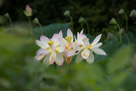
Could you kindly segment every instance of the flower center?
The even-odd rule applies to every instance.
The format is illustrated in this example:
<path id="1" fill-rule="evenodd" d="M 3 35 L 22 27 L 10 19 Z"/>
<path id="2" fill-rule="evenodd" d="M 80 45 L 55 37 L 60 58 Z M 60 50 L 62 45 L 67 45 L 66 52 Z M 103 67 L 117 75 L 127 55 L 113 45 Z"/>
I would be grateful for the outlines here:
<path id="1" fill-rule="evenodd" d="M 67 36 L 68 37 L 65 37 L 66 40 L 69 44 L 71 42 L 72 38 L 71 36 Z"/>
<path id="2" fill-rule="evenodd" d="M 54 41 L 48 41 L 48 45 L 52 46 L 54 43 Z"/>
<path id="3" fill-rule="evenodd" d="M 88 47 L 88 48 L 92 48 L 92 47 L 91 43 Z"/>

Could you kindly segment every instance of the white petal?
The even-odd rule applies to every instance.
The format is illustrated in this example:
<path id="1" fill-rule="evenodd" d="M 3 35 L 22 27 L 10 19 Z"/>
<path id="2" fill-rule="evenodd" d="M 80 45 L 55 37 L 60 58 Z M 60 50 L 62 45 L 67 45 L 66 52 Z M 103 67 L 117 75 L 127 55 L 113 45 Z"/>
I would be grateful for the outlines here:
<path id="1" fill-rule="evenodd" d="M 73 40 L 73 34 L 69 28 L 67 31 L 67 36 L 71 36 L 72 38 L 72 42 Z"/>
<path id="2" fill-rule="evenodd" d="M 57 65 L 61 66 L 63 64 L 64 60 L 64 59 L 61 53 L 56 53 L 56 57 L 55 61 Z"/>
<path id="3" fill-rule="evenodd" d="M 64 52 L 65 48 L 65 44 L 63 43 L 61 43 L 58 47 L 58 52 Z"/>
<path id="4" fill-rule="evenodd" d="M 62 30 L 60 30 L 59 35 L 60 38 L 64 37 L 63 36 Z"/>
<path id="5" fill-rule="evenodd" d="M 42 43 L 43 42 L 47 44 L 47 43 L 49 40 L 47 37 L 42 35 L 41 37 L 40 35 L 40 39 Z"/>
<path id="6" fill-rule="evenodd" d="M 55 60 L 56 56 L 56 53 L 54 52 L 52 52 L 49 58 L 50 65 L 51 64 L 53 64 Z"/>
<path id="7" fill-rule="evenodd" d="M 45 63 L 46 66 L 49 66 L 50 64 L 49 59 L 50 55 L 48 55 L 44 58 L 43 63 Z"/>
<path id="8" fill-rule="evenodd" d="M 81 53 L 79 53 L 76 58 L 76 63 L 80 63 L 81 62 L 83 58 L 82 59 Z"/>
<path id="9" fill-rule="evenodd" d="M 36 40 L 35 43 L 40 47 L 44 49 L 46 48 L 46 44 L 45 46 L 44 43 L 40 42 L 42 41 Z"/>
<path id="10" fill-rule="evenodd" d="M 92 47 L 91 49 L 95 48 L 99 48 L 102 44 L 101 42 L 93 46 Z"/>
<path id="11" fill-rule="evenodd" d="M 58 34 L 54 34 L 51 40 L 55 41 L 54 42 L 55 47 L 56 46 L 60 44 L 59 39 L 59 35 Z"/>
<path id="12" fill-rule="evenodd" d="M 84 32 L 83 28 L 80 33 L 81 34 L 83 34 L 83 30 Z"/>
<path id="13" fill-rule="evenodd" d="M 59 38 L 59 40 L 60 42 L 65 44 L 66 45 L 69 43 L 63 38 Z"/>
<path id="14" fill-rule="evenodd" d="M 94 40 L 92 43 L 92 45 L 94 45 L 98 43 L 102 35 L 103 34 L 99 34 Z"/>
<path id="15" fill-rule="evenodd" d="M 92 49 L 94 53 L 98 54 L 99 55 L 106 55 L 105 51 L 99 48 L 94 48 L 96 49 Z"/>
<path id="16" fill-rule="evenodd" d="M 36 54 L 35 59 L 39 61 L 39 60 L 44 59 L 42 58 L 46 55 L 37 55 Z"/>
<path id="17" fill-rule="evenodd" d="M 92 52 L 90 52 L 90 54 L 88 58 L 85 60 L 90 64 L 94 62 L 94 56 Z"/>
<path id="18" fill-rule="evenodd" d="M 51 48 L 53 50 L 57 49 L 56 48 L 55 45 L 52 45 Z"/>
<path id="19" fill-rule="evenodd" d="M 90 50 L 88 49 L 84 49 L 81 53 L 82 57 L 85 59 L 87 59 L 90 54 Z"/>
<path id="20" fill-rule="evenodd" d="M 45 55 L 49 53 L 49 50 L 41 49 L 40 49 L 35 53 L 38 55 Z"/>
<path id="21" fill-rule="evenodd" d="M 66 56 L 68 57 L 76 55 L 79 51 L 80 50 L 74 49 L 70 49 L 70 50 L 66 52 Z"/>
<path id="22" fill-rule="evenodd" d="M 83 41 L 81 40 L 83 40 L 82 36 L 78 33 L 77 34 L 77 38 L 76 42 L 79 44 L 80 44 L 84 45 Z"/>
<path id="23" fill-rule="evenodd" d="M 89 42 L 87 38 L 86 37 L 83 41 L 85 46 L 87 46 L 85 47 L 89 46 Z"/>

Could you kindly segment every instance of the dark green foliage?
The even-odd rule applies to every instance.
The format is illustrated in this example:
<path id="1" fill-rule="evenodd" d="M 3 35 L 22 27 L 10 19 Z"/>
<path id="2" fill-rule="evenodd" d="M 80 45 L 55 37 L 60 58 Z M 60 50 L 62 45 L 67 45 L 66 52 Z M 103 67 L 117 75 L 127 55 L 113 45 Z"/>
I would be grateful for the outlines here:
<path id="1" fill-rule="evenodd" d="M 42 31 L 43 29 L 43 35 L 44 35 L 50 38 L 52 37 L 54 33 L 58 33 L 62 30 L 64 36 L 66 36 L 67 32 L 66 32 L 69 27 L 70 29 L 70 24 L 68 23 L 64 23 L 66 24 L 51 24 L 47 26 L 43 27 L 42 26 L 42 30 L 41 29 L 40 27 L 35 28 L 34 31 L 34 35 L 38 40 L 42 34 Z"/>

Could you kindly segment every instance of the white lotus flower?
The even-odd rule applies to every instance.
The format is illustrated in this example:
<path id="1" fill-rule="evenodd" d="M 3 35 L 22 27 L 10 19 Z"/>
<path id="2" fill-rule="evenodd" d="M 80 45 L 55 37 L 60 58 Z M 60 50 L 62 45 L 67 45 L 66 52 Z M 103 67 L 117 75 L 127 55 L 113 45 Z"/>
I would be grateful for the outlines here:
<path id="1" fill-rule="evenodd" d="M 102 44 L 101 42 L 99 43 L 98 43 L 102 35 L 103 34 L 98 35 L 90 45 L 89 40 L 83 33 L 83 31 L 81 31 L 81 32 L 77 34 L 77 39 L 75 39 L 76 43 L 78 43 L 79 47 L 78 46 L 79 53 L 76 58 L 76 62 L 78 63 L 82 61 L 82 59 L 87 59 L 85 60 L 89 63 L 93 63 L 94 61 L 94 54 L 92 53 L 95 53 L 99 55 L 106 55 L 106 54 L 103 50 L 99 48 Z M 72 50 L 68 52 L 67 55 L 67 56 L 71 56 L 75 55 L 75 50 Z"/>
<path id="2" fill-rule="evenodd" d="M 62 41 L 65 45 L 65 53 L 64 54 L 67 64 L 70 64 L 72 59 L 72 56 L 67 57 L 67 55 L 66 55 L 69 50 L 72 50 L 76 48 L 76 46 L 75 48 L 76 44 L 76 43 L 72 41 L 74 41 L 73 34 L 69 28 L 67 31 L 67 35 L 64 40 L 64 38 L 61 38 L 60 41 Z"/>
<path id="3" fill-rule="evenodd" d="M 65 45 L 62 43 L 60 43 L 59 38 L 60 37 L 62 36 L 62 33 L 61 30 L 59 34 L 54 34 L 52 38 L 50 39 L 49 39 L 46 37 L 42 35 L 40 38 L 40 40 L 36 40 L 36 44 L 40 47 L 41 47 L 37 52 L 35 58 L 38 60 L 40 60 L 44 58 L 43 63 L 44 61 L 47 65 L 52 64 L 53 64 L 55 61 L 57 65 L 62 65 L 64 61 L 63 54 L 61 53 L 63 53 L 65 49 Z"/>

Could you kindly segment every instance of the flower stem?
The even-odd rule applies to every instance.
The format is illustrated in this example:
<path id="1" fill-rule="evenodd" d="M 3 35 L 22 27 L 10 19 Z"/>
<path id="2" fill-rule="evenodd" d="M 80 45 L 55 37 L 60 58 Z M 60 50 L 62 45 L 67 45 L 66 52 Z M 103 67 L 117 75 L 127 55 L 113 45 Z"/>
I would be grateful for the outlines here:
<path id="1" fill-rule="evenodd" d="M 126 14 L 125 13 L 126 23 L 126 31 L 128 31 L 128 18 Z"/>
<path id="2" fill-rule="evenodd" d="M 56 68 L 56 63 L 54 63 L 54 67 L 56 70 L 57 66 Z"/>
<path id="3" fill-rule="evenodd" d="M 42 36 L 43 34 L 43 30 L 41 25 L 39 21 L 38 23 L 39 25 L 41 30 Z"/>
<path id="4" fill-rule="evenodd" d="M 13 32 L 13 26 L 12 21 L 10 16 L 8 17 L 10 24 L 11 32 Z"/>
<path id="5" fill-rule="evenodd" d="M 74 30 L 73 20 L 71 16 L 70 17 L 72 29 L 73 32 Z"/>
<path id="6" fill-rule="evenodd" d="M 122 44 L 122 38 L 121 34 L 119 34 L 120 36 L 120 44 Z M 117 27 L 119 30 L 120 32 L 120 27 L 118 23 L 116 23 Z"/>
<path id="7" fill-rule="evenodd" d="M 128 33 L 125 34 L 127 38 L 128 44 L 130 43 L 129 38 L 127 34 Z"/>
<path id="8" fill-rule="evenodd" d="M 90 35 L 90 30 L 88 22 L 85 20 L 85 22 L 87 26 L 87 30 Z"/>
<path id="9" fill-rule="evenodd" d="M 29 19 L 29 28 L 31 37 L 32 39 L 32 26 L 31 21 L 31 17 L 27 18 Z"/>

